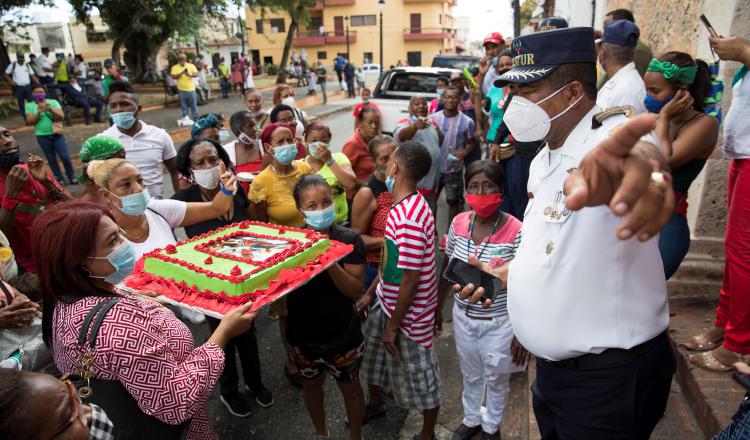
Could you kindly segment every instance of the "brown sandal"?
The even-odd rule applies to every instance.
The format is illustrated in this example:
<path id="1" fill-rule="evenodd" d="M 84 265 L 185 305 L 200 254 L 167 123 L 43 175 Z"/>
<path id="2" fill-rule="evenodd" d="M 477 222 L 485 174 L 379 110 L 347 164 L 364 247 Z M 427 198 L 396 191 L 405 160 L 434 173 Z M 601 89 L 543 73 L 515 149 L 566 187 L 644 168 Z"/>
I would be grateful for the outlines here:
<path id="1" fill-rule="evenodd" d="M 723 337 L 717 342 L 712 341 L 708 338 L 707 332 L 692 337 L 691 339 L 684 343 L 679 345 L 690 351 L 703 352 L 712 350 L 722 345 L 723 341 Z"/>
<path id="2" fill-rule="evenodd" d="M 693 365 L 706 370 L 717 372 L 727 372 L 733 370 L 733 365 L 726 365 L 717 359 L 714 355 L 713 350 L 700 353 L 701 354 L 694 354 L 688 355 L 688 359 Z M 736 358 L 736 362 L 741 361 L 745 361 L 746 356 L 733 352 L 729 352 Z"/>

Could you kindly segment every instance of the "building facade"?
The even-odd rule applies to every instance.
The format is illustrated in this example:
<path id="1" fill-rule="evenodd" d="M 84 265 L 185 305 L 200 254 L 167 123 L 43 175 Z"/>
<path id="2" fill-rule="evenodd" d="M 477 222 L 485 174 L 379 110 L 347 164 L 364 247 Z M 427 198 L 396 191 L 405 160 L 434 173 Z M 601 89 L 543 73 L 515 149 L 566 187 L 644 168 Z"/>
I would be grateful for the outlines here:
<path id="1" fill-rule="evenodd" d="M 350 60 L 357 65 L 369 63 L 380 64 L 380 15 L 377 0 L 320 0 L 310 11 L 311 21 L 295 33 L 291 48 L 300 54 L 304 48 L 309 63 L 320 61 L 329 65 L 338 54 L 346 56 L 348 39 Z M 383 15 L 383 64 L 385 68 L 399 63 L 414 66 L 430 66 L 435 55 L 455 53 L 456 35 L 453 13 L 457 0 L 385 0 Z M 254 62 L 262 64 L 280 64 L 288 29 L 291 21 L 288 15 L 246 7 L 246 13 L 249 53 Z"/>

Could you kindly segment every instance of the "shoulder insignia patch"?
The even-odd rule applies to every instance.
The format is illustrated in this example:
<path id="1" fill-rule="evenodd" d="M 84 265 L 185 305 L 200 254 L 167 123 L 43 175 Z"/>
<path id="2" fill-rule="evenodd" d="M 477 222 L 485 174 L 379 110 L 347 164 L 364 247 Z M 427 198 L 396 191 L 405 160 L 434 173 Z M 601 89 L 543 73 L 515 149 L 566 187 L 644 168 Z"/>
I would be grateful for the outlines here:
<path id="1" fill-rule="evenodd" d="M 635 116 L 635 111 L 634 107 L 630 106 L 618 106 L 609 108 L 594 115 L 592 121 L 592 129 L 600 128 L 606 119 L 612 116 L 621 114 L 626 116 L 629 119 Z"/>
<path id="2" fill-rule="evenodd" d="M 569 174 L 570 174 L 574 173 L 577 169 L 577 167 L 574 167 L 567 170 L 568 175 Z"/>

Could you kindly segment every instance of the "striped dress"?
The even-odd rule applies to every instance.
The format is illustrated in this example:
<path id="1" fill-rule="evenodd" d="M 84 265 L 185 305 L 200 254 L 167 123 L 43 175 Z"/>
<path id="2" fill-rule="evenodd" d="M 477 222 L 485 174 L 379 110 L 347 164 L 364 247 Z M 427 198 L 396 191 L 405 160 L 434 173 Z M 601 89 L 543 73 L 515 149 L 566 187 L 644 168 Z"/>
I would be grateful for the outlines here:
<path id="1" fill-rule="evenodd" d="M 470 237 L 469 233 L 473 212 L 469 211 L 457 215 L 450 226 L 445 248 L 445 254 L 448 259 L 457 258 L 467 263 L 469 255 L 477 256 L 479 260 L 492 266 L 502 261 L 508 262 L 514 258 L 521 240 L 521 222 L 510 214 L 506 214 L 508 218 L 505 224 L 478 246 Z M 458 295 L 454 295 L 454 306 L 466 311 L 469 315 L 477 317 L 493 317 L 507 314 L 507 289 L 502 289 L 496 296 L 490 308 L 484 310 L 480 304 L 471 304 L 467 301 L 460 299 Z"/>
<path id="2" fill-rule="evenodd" d="M 419 193 L 414 193 L 394 205 L 389 212 L 385 232 L 385 241 L 382 251 L 379 273 L 381 277 L 376 292 L 383 311 L 390 317 L 395 309 L 404 270 L 420 271 L 419 283 L 411 305 L 400 325 L 400 331 L 406 336 L 426 348 L 430 348 L 432 343 L 434 319 L 437 303 L 437 286 L 435 260 L 435 227 L 433 215 L 425 199 Z"/>

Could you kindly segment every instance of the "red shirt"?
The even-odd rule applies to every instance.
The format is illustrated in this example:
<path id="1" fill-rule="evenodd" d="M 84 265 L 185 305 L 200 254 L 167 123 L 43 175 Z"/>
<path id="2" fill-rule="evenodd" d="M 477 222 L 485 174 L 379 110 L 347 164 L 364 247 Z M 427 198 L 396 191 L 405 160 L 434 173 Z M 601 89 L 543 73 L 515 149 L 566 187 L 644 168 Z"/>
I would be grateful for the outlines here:
<path id="1" fill-rule="evenodd" d="M 353 113 L 354 118 L 356 119 L 358 118 L 360 113 L 364 107 L 371 107 L 377 110 L 378 114 L 380 114 L 380 111 L 377 105 L 373 103 L 369 102 L 367 103 L 361 102 L 356 105 L 354 110 Z"/>
<path id="2" fill-rule="evenodd" d="M 43 184 L 34 179 L 30 177 L 24 187 L 20 190 L 15 199 L 18 203 L 15 209 L 15 218 L 14 229 L 8 238 L 16 260 L 27 272 L 36 272 L 36 268 L 31 251 L 31 228 L 34 220 L 44 209 L 46 205 L 50 203 L 48 191 Z M 4 197 L 6 178 L 10 169 L 0 169 L 0 192 Z M 47 171 L 48 178 L 58 187 L 62 188 L 49 171 Z M 21 167 L 28 173 L 28 165 L 22 162 Z"/>
<path id="3" fill-rule="evenodd" d="M 342 151 L 350 161 L 353 170 L 358 180 L 363 182 L 367 180 L 374 170 L 374 164 L 368 150 L 367 144 L 362 138 L 357 130 L 346 142 L 343 147 Z M 349 199 L 353 197 L 355 191 L 350 191 L 348 194 Z"/>

